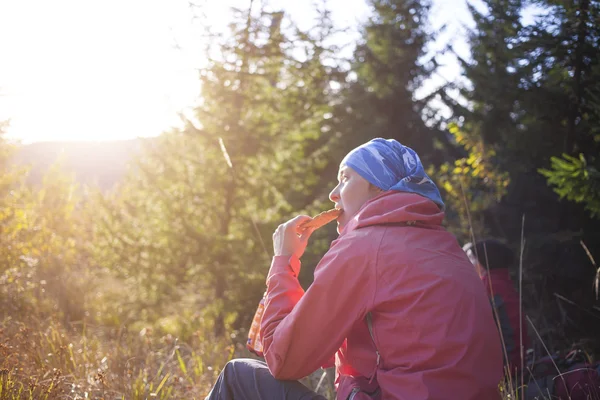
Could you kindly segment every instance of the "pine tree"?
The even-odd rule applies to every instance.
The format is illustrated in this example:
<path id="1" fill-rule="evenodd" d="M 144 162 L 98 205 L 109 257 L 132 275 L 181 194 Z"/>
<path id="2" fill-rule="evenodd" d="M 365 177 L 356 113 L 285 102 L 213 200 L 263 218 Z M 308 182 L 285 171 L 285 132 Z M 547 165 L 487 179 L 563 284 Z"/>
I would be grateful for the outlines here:
<path id="1" fill-rule="evenodd" d="M 357 145 L 375 137 L 393 138 L 417 151 L 425 163 L 432 161 L 441 161 L 443 155 L 435 153 L 445 142 L 445 135 L 436 136 L 435 131 L 427 127 L 423 121 L 423 114 L 429 98 L 419 100 L 415 98 L 415 93 L 435 69 L 435 62 L 425 60 L 427 44 L 434 38 L 428 30 L 428 14 L 430 7 L 429 2 L 418 1 L 372 0 L 368 2 L 375 12 L 363 29 L 363 36 L 354 53 L 352 71 L 356 79 L 349 84 L 344 95 L 345 101 L 340 107 L 336 116 L 340 122 L 338 129 L 342 138 L 340 153 L 344 153 Z"/>
<path id="2" fill-rule="evenodd" d="M 589 200 L 588 207 L 594 205 L 594 168 L 596 145 L 593 141 L 597 117 L 593 94 L 597 85 L 591 78 L 598 59 L 596 26 L 592 24 L 593 2 L 538 2 L 549 10 L 531 26 L 522 26 L 520 22 L 522 3 L 517 0 L 487 0 L 484 13 L 471 8 L 476 26 L 469 39 L 472 49 L 472 60 L 463 60 L 463 68 L 470 85 L 461 91 L 467 106 L 460 106 L 455 100 L 447 98 L 447 103 L 454 109 L 454 120 L 460 124 L 458 144 L 469 144 L 469 156 L 457 162 L 454 176 L 447 174 L 444 178 L 450 187 L 449 192 L 460 190 L 452 182 L 459 174 L 472 181 L 464 187 L 468 197 L 484 199 L 494 194 L 496 174 L 477 175 L 475 164 L 492 166 L 501 175 L 506 173 L 511 182 L 497 199 L 476 210 L 480 233 L 506 239 L 518 252 L 521 248 L 521 234 L 527 239 L 523 262 L 527 289 L 523 298 L 534 321 L 539 329 L 558 324 L 562 311 L 556 307 L 554 293 L 559 292 L 573 296 L 585 281 L 591 281 L 593 272 L 578 241 L 595 247 L 599 240 L 581 206 L 561 202 L 540 173 L 544 173 L 558 193 L 574 200 Z M 564 339 L 575 332 L 563 325 L 563 332 L 557 331 L 546 340 Z M 579 297 L 580 303 L 590 305 L 591 291 Z M 578 316 L 577 323 L 584 326 L 589 319 Z M 472 148 L 484 150 L 475 158 Z M 563 161 L 555 157 L 563 153 L 568 154 Z M 482 189 L 481 184 L 487 181 L 489 187 Z M 548 171 L 552 161 L 554 168 Z"/>
<path id="3" fill-rule="evenodd" d="M 548 178 L 548 182 L 562 198 L 579 203 L 583 203 L 590 214 L 596 217 L 600 216 L 600 180 L 598 173 L 600 162 L 597 155 L 600 150 L 600 85 L 598 81 L 600 74 L 600 46 L 597 41 L 600 36 L 600 1 L 581 0 L 570 3 L 547 1 L 541 2 L 555 17 L 540 20 L 532 30 L 532 46 L 540 56 L 536 60 L 538 69 L 541 73 L 538 79 L 543 86 L 547 95 L 552 95 L 560 100 L 561 106 L 551 111 L 536 109 L 535 120 L 552 123 L 537 123 L 536 127 L 555 137 L 555 145 L 548 150 L 552 157 L 550 163 L 546 158 L 544 167 L 539 171 Z"/>
<path id="4" fill-rule="evenodd" d="M 315 201 L 314 188 L 320 183 L 318 178 L 324 163 L 320 154 L 326 146 L 327 115 L 331 113 L 331 81 L 344 78 L 337 68 L 323 61 L 333 53 L 326 45 L 328 24 L 309 33 L 300 31 L 280 12 L 270 12 L 251 6 L 250 10 L 236 10 L 231 34 L 206 50 L 212 61 L 200 74 L 202 93 L 198 107 L 184 129 L 166 133 L 155 141 L 151 141 L 120 192 L 103 199 L 104 226 L 97 232 L 98 249 L 96 259 L 105 266 L 118 271 L 131 285 L 141 289 L 133 300 L 146 310 L 137 316 L 152 322 L 176 304 L 189 304 L 185 311 L 180 311 L 182 323 L 211 325 L 216 335 L 221 335 L 226 327 L 246 327 L 264 288 L 264 281 L 272 255 L 271 235 L 277 225 L 311 205 Z"/>
<path id="5" fill-rule="evenodd" d="M 448 206 L 447 215 L 448 224 L 462 241 L 471 240 L 473 233 L 477 238 L 492 231 L 505 233 L 506 228 L 499 223 L 502 219 L 498 204 L 507 193 L 507 187 L 511 180 L 510 172 L 527 171 L 527 157 L 518 163 L 514 163 L 516 141 L 522 139 L 518 127 L 523 116 L 520 103 L 522 96 L 521 80 L 525 73 L 520 61 L 523 51 L 522 34 L 523 28 L 520 22 L 520 15 L 523 6 L 521 0 L 489 0 L 483 2 L 484 12 L 469 4 L 469 8 L 476 27 L 469 32 L 468 40 L 472 50 L 470 59 L 458 58 L 468 83 L 464 85 L 454 84 L 441 93 L 445 104 L 453 111 L 448 128 L 459 150 L 458 154 L 463 153 L 456 160 L 447 162 L 438 169 L 432 169 L 431 174 L 439 180 Z"/>

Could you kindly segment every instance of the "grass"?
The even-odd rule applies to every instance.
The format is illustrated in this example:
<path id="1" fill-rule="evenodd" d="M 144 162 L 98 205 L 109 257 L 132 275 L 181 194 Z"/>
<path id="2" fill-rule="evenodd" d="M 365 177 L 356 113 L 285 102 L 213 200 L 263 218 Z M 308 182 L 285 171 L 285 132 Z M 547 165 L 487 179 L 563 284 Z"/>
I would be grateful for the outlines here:
<path id="1" fill-rule="evenodd" d="M 30 316 L 18 321 L 10 317 L 5 317 L 0 324 L 0 400 L 41 399 L 45 400 L 60 399 L 203 399 L 212 386 L 225 363 L 232 358 L 248 355 L 243 346 L 232 344 L 231 338 L 217 338 L 206 332 L 197 332 L 188 343 L 181 343 L 170 335 L 156 334 L 150 327 L 134 333 L 125 329 L 101 327 L 83 323 L 67 324 L 59 317 L 39 318 Z M 302 381 L 331 400 L 335 397 L 331 375 L 318 371 Z M 515 400 L 522 399 L 519 386 L 514 383 L 519 379 L 508 374 L 508 382 L 500 387 L 503 400 Z M 598 395 L 589 399 L 600 399 Z"/>
<path id="2" fill-rule="evenodd" d="M 525 392 L 527 385 L 537 384 L 534 382 L 526 381 L 525 376 L 526 369 L 530 372 L 532 371 L 524 365 L 525 355 L 525 350 L 522 345 L 520 349 L 521 357 L 521 366 L 519 376 L 515 376 L 516 371 L 512 371 L 508 368 L 505 368 L 505 380 L 498 385 L 502 400 L 535 400 L 533 399 L 525 399 Z M 518 287 L 519 299 L 520 321 L 523 321 L 523 257 L 526 243 L 525 236 L 525 214 L 522 218 L 521 235 L 519 257 L 519 266 Z M 476 242 L 470 210 L 470 208 L 464 188 L 461 182 L 461 190 L 467 218 L 472 243 Z M 598 268 L 590 252 L 583 242 L 580 242 L 592 264 L 597 270 L 594 285 L 596 293 L 596 297 L 598 298 L 600 283 L 600 268 Z M 532 329 L 536 334 L 546 353 L 545 355 L 552 356 L 543 340 L 529 316 L 525 316 Z M 556 379 L 561 379 L 564 385 L 565 379 L 558 366 L 553 362 L 557 375 Z M 500 336 L 503 353 L 507 358 L 507 352 L 504 338 L 500 330 Z M 587 400 L 600 400 L 600 391 L 589 395 Z M 527 329 L 520 322 L 519 331 L 520 342 L 522 343 L 524 330 Z M 489 273 L 487 249 L 484 248 L 485 253 L 486 267 Z M 536 400 L 552 400 L 552 396 L 548 395 Z M 497 311 L 494 306 L 495 319 L 499 319 Z M 493 299 L 493 288 L 489 280 L 491 291 Z"/>
<path id="3" fill-rule="evenodd" d="M 154 335 L 150 329 L 135 332 L 91 326 L 73 325 L 68 328 L 55 318 L 41 320 L 30 317 L 23 321 L 16 321 L 11 318 L 5 318 L 0 325 L 0 399 L 134 399 L 203 399 L 209 390 L 224 364 L 243 349 L 233 347 L 230 340 L 215 338 L 201 332 L 197 333 L 191 344 L 180 343 L 170 335 Z"/>
<path id="4" fill-rule="evenodd" d="M 529 398 L 525 398 L 525 390 L 528 385 L 537 385 L 535 381 L 529 381 L 525 379 L 525 372 L 532 373 L 531 368 L 522 364 L 520 376 L 515 376 L 514 373 L 507 369 L 505 373 L 506 380 L 500 386 L 500 391 L 502 396 L 502 400 L 535 400 Z M 525 245 L 524 230 L 525 217 L 523 215 L 519 261 L 519 298 L 521 314 L 523 311 L 522 301 L 523 261 L 523 257 Z M 551 352 L 542 338 L 530 316 L 525 315 L 525 318 L 545 352 L 542 356 L 552 356 Z M 552 360 L 556 375 L 553 380 L 556 383 L 562 383 L 566 388 L 565 373 L 562 373 L 558 365 Z M 586 400 L 600 400 L 600 387 L 587 391 Z M 595 269 L 597 267 L 594 260 L 589 251 L 583 242 L 580 243 L 586 252 Z M 540 400 L 554 400 L 558 398 L 549 394 L 547 396 L 537 397 L 535 399 Z M 594 283 L 597 294 L 598 290 L 598 277 L 600 274 L 599 268 Z M 522 341 L 523 336 L 523 330 L 528 328 L 521 325 L 519 328 L 519 334 Z M 521 357 L 524 361 L 524 350 L 521 346 Z M 505 352 L 504 340 L 501 335 L 502 344 Z M 566 399 L 561 400 L 571 400 L 570 396 Z M 589 359 L 593 357 L 588 356 Z"/>
<path id="5" fill-rule="evenodd" d="M 151 328 L 136 332 L 78 324 L 66 328 L 59 318 L 38 319 L 30 317 L 23 321 L 16 321 L 11 318 L 5 318 L 0 325 L 0 400 L 115 399 L 139 400 L 150 399 L 205 399 L 225 363 L 235 357 L 245 357 L 250 356 L 242 345 L 232 345 L 230 338 L 217 338 L 199 331 L 190 344 L 180 343 L 170 335 L 154 335 Z M 334 395 L 331 374 L 325 375 L 320 371 L 302 380 L 307 386 L 315 388 L 321 382 L 319 392 L 332 399 Z"/>

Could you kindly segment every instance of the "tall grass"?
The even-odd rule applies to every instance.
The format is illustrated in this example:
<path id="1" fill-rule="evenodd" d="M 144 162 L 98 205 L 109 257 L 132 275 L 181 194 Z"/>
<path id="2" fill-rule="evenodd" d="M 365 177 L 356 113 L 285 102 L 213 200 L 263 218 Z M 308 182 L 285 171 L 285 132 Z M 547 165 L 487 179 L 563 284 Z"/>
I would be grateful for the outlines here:
<path id="1" fill-rule="evenodd" d="M 230 338 L 216 338 L 205 332 L 197 332 L 192 342 L 187 344 L 180 343 L 170 335 L 155 335 L 150 328 L 138 332 L 131 332 L 124 329 L 111 329 L 82 324 L 74 324 L 68 327 L 56 318 L 38 319 L 30 317 L 17 321 L 8 316 L 0 324 L 0 399 L 134 399 L 204 399 L 224 364 L 242 349 L 232 345 Z"/>
<path id="2" fill-rule="evenodd" d="M 534 400 L 525 396 L 525 390 L 528 385 L 537 385 L 537 382 L 525 379 L 525 371 L 533 375 L 529 366 L 525 365 L 525 350 L 522 345 L 520 349 L 521 357 L 521 363 L 520 376 L 515 376 L 515 372 L 508 369 L 505 370 L 505 381 L 500 384 L 500 391 L 502 396 L 502 400 Z M 553 380 L 555 384 L 558 379 L 566 388 L 567 386 L 564 375 L 552 357 L 554 355 L 547 346 L 529 315 L 525 315 L 525 318 L 545 352 L 542 356 L 549 356 L 554 368 L 556 375 Z M 518 279 L 519 283 L 518 288 L 519 297 L 520 319 L 523 314 L 523 306 L 522 302 L 523 294 L 522 288 L 523 276 L 523 257 L 525 246 L 525 216 L 523 216 L 521 234 L 521 239 L 519 257 L 519 274 Z M 600 400 L 600 388 L 596 388 L 593 392 L 588 394 L 587 400 Z M 555 400 L 558 398 L 549 394 L 534 398 L 540 400 Z M 596 268 L 595 262 L 589 251 L 582 241 L 581 243 L 594 267 Z M 520 342 L 523 343 L 523 331 L 528 328 L 520 324 L 519 329 Z M 598 268 L 595 282 L 594 283 L 596 291 L 598 291 L 598 277 L 600 273 Z M 506 348 L 503 340 L 501 337 L 504 351 L 506 355 Z M 570 395 L 568 398 L 563 400 L 571 400 Z"/>

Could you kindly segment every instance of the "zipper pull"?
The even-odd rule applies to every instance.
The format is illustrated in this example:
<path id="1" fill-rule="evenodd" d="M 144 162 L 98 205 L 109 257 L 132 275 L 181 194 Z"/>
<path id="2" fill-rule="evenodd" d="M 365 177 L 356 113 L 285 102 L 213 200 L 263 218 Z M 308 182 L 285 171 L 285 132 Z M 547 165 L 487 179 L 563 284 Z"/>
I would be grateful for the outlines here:
<path id="1" fill-rule="evenodd" d="M 378 368 L 380 364 L 380 354 L 378 350 L 376 350 L 377 359 L 376 360 L 376 365 L 371 375 L 371 377 L 369 380 L 369 384 L 371 384 L 376 375 Z"/>

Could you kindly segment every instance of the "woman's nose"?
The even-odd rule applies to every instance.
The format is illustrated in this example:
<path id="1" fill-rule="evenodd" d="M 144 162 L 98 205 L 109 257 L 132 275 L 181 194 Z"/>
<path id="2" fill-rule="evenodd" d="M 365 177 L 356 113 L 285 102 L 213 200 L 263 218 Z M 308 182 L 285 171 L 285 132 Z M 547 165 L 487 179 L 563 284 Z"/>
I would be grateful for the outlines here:
<path id="1" fill-rule="evenodd" d="M 329 197 L 330 200 L 335 203 L 340 199 L 339 194 L 339 185 L 338 185 L 330 192 Z"/>

